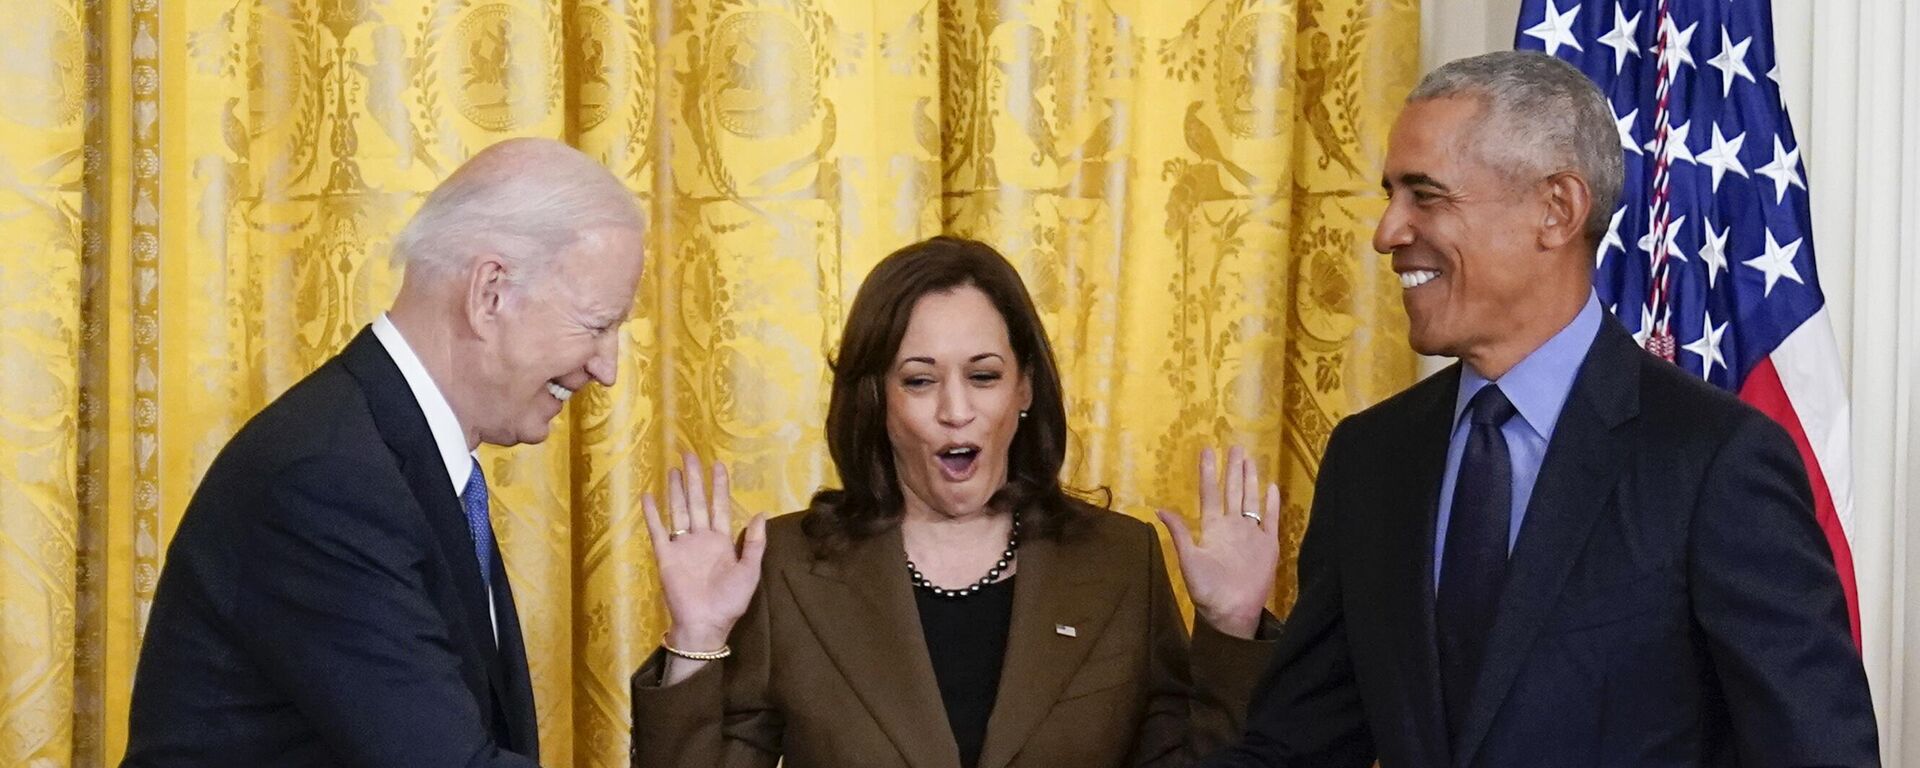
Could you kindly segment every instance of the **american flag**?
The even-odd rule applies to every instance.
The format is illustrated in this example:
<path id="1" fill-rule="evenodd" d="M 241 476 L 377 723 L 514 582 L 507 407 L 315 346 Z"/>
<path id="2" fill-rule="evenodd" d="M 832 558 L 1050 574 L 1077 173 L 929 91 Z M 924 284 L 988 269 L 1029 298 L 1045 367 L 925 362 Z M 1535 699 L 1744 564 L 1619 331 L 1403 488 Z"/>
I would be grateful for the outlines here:
<path id="1" fill-rule="evenodd" d="M 1515 47 L 1545 51 L 1577 66 L 1610 98 L 1626 163 L 1626 187 L 1596 258 L 1595 284 L 1600 299 L 1646 347 L 1761 409 L 1785 426 L 1798 445 L 1813 487 L 1817 519 L 1826 536 L 1845 589 L 1856 646 L 1861 632 L 1849 537 L 1853 526 L 1847 392 L 1823 294 L 1817 280 L 1805 171 L 1780 90 L 1769 0 L 1525 0 L 1520 13 Z"/>

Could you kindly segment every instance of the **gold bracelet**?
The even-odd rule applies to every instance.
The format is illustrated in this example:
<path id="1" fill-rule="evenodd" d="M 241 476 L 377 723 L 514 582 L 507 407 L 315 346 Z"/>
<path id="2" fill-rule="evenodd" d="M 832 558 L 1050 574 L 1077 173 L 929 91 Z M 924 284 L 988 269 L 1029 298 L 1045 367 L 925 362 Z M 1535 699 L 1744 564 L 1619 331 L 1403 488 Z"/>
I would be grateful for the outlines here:
<path id="1" fill-rule="evenodd" d="M 700 661 L 712 661 L 726 658 L 731 655 L 730 646 L 723 644 L 718 650 L 710 651 L 688 651 L 675 648 L 667 642 L 667 637 L 664 633 L 660 644 L 663 650 L 672 655 L 691 660 Z"/>

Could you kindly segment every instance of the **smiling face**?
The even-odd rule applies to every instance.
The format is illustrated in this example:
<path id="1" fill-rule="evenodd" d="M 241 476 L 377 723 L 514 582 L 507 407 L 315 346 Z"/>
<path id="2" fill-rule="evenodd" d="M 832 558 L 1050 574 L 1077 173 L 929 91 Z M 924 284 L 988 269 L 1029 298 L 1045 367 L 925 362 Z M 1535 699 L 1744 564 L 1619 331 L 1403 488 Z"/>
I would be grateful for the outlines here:
<path id="1" fill-rule="evenodd" d="M 1020 411 L 1031 406 L 1032 392 L 1010 345 L 1007 324 L 986 295 L 970 284 L 946 291 L 926 294 L 915 302 L 908 325 L 885 378 L 886 426 L 894 464 L 909 516 L 929 513 L 950 518 L 980 514 L 1006 482 L 1009 450 L 1020 424 Z"/>
<path id="2" fill-rule="evenodd" d="M 565 254 L 558 256 L 549 273 L 498 287 L 489 323 L 491 333 L 472 373 L 484 404 L 473 426 L 480 441 L 498 445 L 542 442 L 548 435 L 552 422 L 573 392 L 593 380 L 610 387 L 616 379 L 619 329 L 631 310 L 642 264 L 639 232 L 610 228 L 587 233 Z"/>
<path id="3" fill-rule="evenodd" d="M 1512 178 L 1486 162 L 1472 140 L 1475 131 L 1484 129 L 1479 99 L 1455 96 L 1416 101 L 1406 106 L 1391 133 L 1383 184 L 1390 198 L 1372 241 L 1375 251 L 1392 254 L 1392 268 L 1400 276 L 1412 347 L 1421 354 L 1458 356 L 1471 363 L 1510 343 L 1517 318 L 1540 316 L 1537 305 L 1562 298 L 1540 287 L 1566 283 L 1564 259 L 1549 258 L 1540 247 L 1540 223 L 1548 217 L 1539 185 Z"/>

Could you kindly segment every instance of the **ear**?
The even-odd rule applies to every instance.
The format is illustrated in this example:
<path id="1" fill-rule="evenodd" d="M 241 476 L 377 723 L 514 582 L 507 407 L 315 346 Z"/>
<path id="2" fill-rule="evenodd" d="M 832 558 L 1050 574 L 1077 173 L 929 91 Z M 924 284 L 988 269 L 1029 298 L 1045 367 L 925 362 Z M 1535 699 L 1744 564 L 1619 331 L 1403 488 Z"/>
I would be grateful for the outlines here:
<path id="1" fill-rule="evenodd" d="M 1590 190 L 1584 178 L 1571 171 L 1564 171 L 1553 175 L 1542 181 L 1544 209 L 1540 225 L 1539 244 L 1543 250 L 1558 250 L 1584 237 L 1586 222 L 1592 203 Z"/>
<path id="2" fill-rule="evenodd" d="M 1019 378 L 1018 395 L 1021 402 L 1020 410 L 1024 412 L 1031 410 L 1033 401 L 1032 384 L 1032 378 L 1023 371 Z"/>
<path id="3" fill-rule="evenodd" d="M 475 335 L 483 339 L 491 338 L 496 331 L 505 302 L 505 292 L 509 285 L 506 265 L 497 254 L 486 253 L 475 258 L 468 271 L 464 307 L 469 326 Z"/>

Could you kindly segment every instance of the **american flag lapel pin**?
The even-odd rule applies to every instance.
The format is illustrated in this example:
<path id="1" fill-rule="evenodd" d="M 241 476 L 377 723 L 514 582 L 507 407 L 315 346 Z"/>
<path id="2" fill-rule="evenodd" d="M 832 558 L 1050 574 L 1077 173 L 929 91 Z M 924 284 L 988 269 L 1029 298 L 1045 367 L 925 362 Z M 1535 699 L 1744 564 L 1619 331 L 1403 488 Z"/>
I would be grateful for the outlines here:
<path id="1" fill-rule="evenodd" d="M 1055 629 L 1056 634 L 1066 637 L 1073 638 L 1077 637 L 1077 631 L 1075 627 L 1071 625 L 1061 624 L 1056 624 Z"/>

